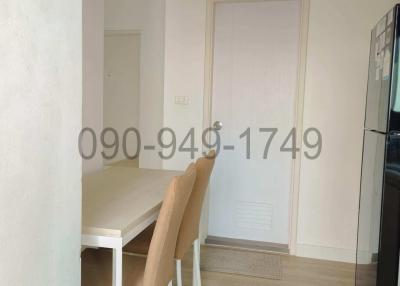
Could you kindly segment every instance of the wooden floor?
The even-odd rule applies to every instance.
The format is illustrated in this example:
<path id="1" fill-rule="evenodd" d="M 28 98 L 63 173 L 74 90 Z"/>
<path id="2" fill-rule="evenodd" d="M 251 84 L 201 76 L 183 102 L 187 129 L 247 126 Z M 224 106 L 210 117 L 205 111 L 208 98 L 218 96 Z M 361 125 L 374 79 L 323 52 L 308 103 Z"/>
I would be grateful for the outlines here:
<path id="1" fill-rule="evenodd" d="M 259 279 L 241 276 L 207 272 L 202 272 L 202 281 L 204 286 L 291 286 L 354 286 L 355 266 L 352 264 L 331 262 L 287 256 L 282 256 L 283 272 L 283 280 L 278 281 L 263 279 Z M 191 253 L 185 259 L 183 263 L 184 286 L 192 285 L 191 274 L 192 272 Z"/>
<path id="2" fill-rule="evenodd" d="M 202 272 L 202 285 L 205 286 L 337 286 L 354 286 L 354 275 L 355 267 L 351 264 L 331 262 L 287 256 L 282 256 L 283 272 L 283 280 L 279 281 L 246 277 L 242 276 L 208 272 Z M 190 252 L 183 262 L 183 270 L 184 286 L 192 285 L 192 255 Z M 125 267 L 135 266 L 133 265 L 128 265 L 130 262 L 129 256 L 124 256 Z M 85 257 L 83 254 L 82 261 L 83 265 L 85 262 Z M 105 267 L 110 271 L 111 277 L 111 267 Z M 84 271 L 81 276 L 85 277 Z M 111 260 L 109 265 L 111 266 Z"/>

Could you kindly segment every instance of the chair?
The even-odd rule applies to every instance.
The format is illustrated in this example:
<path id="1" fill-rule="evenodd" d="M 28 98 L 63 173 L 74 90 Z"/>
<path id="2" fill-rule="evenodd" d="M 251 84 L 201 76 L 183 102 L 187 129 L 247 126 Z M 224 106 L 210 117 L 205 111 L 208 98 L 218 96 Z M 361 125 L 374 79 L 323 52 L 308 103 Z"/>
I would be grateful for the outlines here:
<path id="1" fill-rule="evenodd" d="M 171 284 L 174 274 L 174 256 L 176 245 L 178 235 L 184 212 L 192 191 L 196 176 L 196 169 L 194 164 L 191 164 L 183 175 L 173 179 L 167 191 L 154 231 L 149 247 L 147 259 L 145 258 L 129 256 L 124 256 L 123 285 L 142 286 L 165 286 Z M 112 276 L 109 270 L 111 267 L 111 253 L 104 250 L 90 250 L 82 256 L 82 286 L 102 286 L 111 285 Z M 133 267 L 128 268 L 125 262 L 129 262 Z"/>
<path id="2" fill-rule="evenodd" d="M 177 282 L 178 286 L 182 286 L 182 271 L 181 262 L 185 255 L 193 245 L 194 252 L 193 259 L 193 285 L 201 286 L 200 263 L 200 252 L 199 229 L 202 208 L 204 199 L 215 161 L 216 154 L 215 151 L 211 151 L 206 158 L 201 158 L 196 161 L 196 178 L 191 195 L 184 214 L 177 241 L 175 254 L 177 277 Z M 125 246 L 124 252 L 146 255 L 148 251 L 154 227 L 154 224 L 139 235 L 139 236 Z"/>

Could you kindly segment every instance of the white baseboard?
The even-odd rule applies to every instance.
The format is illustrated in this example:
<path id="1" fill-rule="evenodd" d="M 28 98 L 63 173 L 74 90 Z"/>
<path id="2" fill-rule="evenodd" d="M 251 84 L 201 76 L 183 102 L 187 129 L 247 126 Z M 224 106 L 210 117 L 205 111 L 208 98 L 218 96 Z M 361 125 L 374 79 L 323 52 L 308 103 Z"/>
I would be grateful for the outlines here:
<path id="1" fill-rule="evenodd" d="M 356 251 L 353 249 L 345 249 L 328 247 L 309 245 L 301 244 L 297 244 L 297 251 L 296 256 L 324 260 L 351 263 L 355 263 L 356 259 Z"/>

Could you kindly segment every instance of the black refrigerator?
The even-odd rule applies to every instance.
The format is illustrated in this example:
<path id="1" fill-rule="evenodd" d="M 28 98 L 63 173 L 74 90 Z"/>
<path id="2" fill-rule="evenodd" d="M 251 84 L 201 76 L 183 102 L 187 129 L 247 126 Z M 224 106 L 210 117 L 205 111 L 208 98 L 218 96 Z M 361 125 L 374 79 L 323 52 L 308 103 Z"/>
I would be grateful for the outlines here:
<path id="1" fill-rule="evenodd" d="M 356 281 L 356 286 L 389 286 L 400 285 L 399 276 L 400 214 L 400 82 L 399 75 L 400 29 L 400 4 L 396 6 L 384 16 L 372 32 L 368 87 L 365 123 L 360 202 L 358 232 Z"/>

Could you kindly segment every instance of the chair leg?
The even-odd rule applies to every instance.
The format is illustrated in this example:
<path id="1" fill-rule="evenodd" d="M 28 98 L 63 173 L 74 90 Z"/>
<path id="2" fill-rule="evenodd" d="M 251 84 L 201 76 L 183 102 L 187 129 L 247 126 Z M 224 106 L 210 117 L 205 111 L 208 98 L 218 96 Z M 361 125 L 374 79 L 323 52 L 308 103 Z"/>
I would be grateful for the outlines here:
<path id="1" fill-rule="evenodd" d="M 197 241 L 198 251 L 197 259 L 198 261 L 197 267 L 198 265 L 198 286 L 201 286 L 201 243 L 199 238 Z"/>
<path id="2" fill-rule="evenodd" d="M 198 239 L 198 262 L 199 270 L 200 272 L 201 257 L 201 246 L 200 239 Z"/>
<path id="3" fill-rule="evenodd" d="M 193 285 L 200 286 L 201 286 L 201 280 L 200 261 L 200 242 L 198 238 L 194 243 L 193 246 L 194 250 L 193 261 Z"/>
<path id="4" fill-rule="evenodd" d="M 176 272 L 177 286 L 182 286 L 182 265 L 181 260 L 176 260 Z"/>

